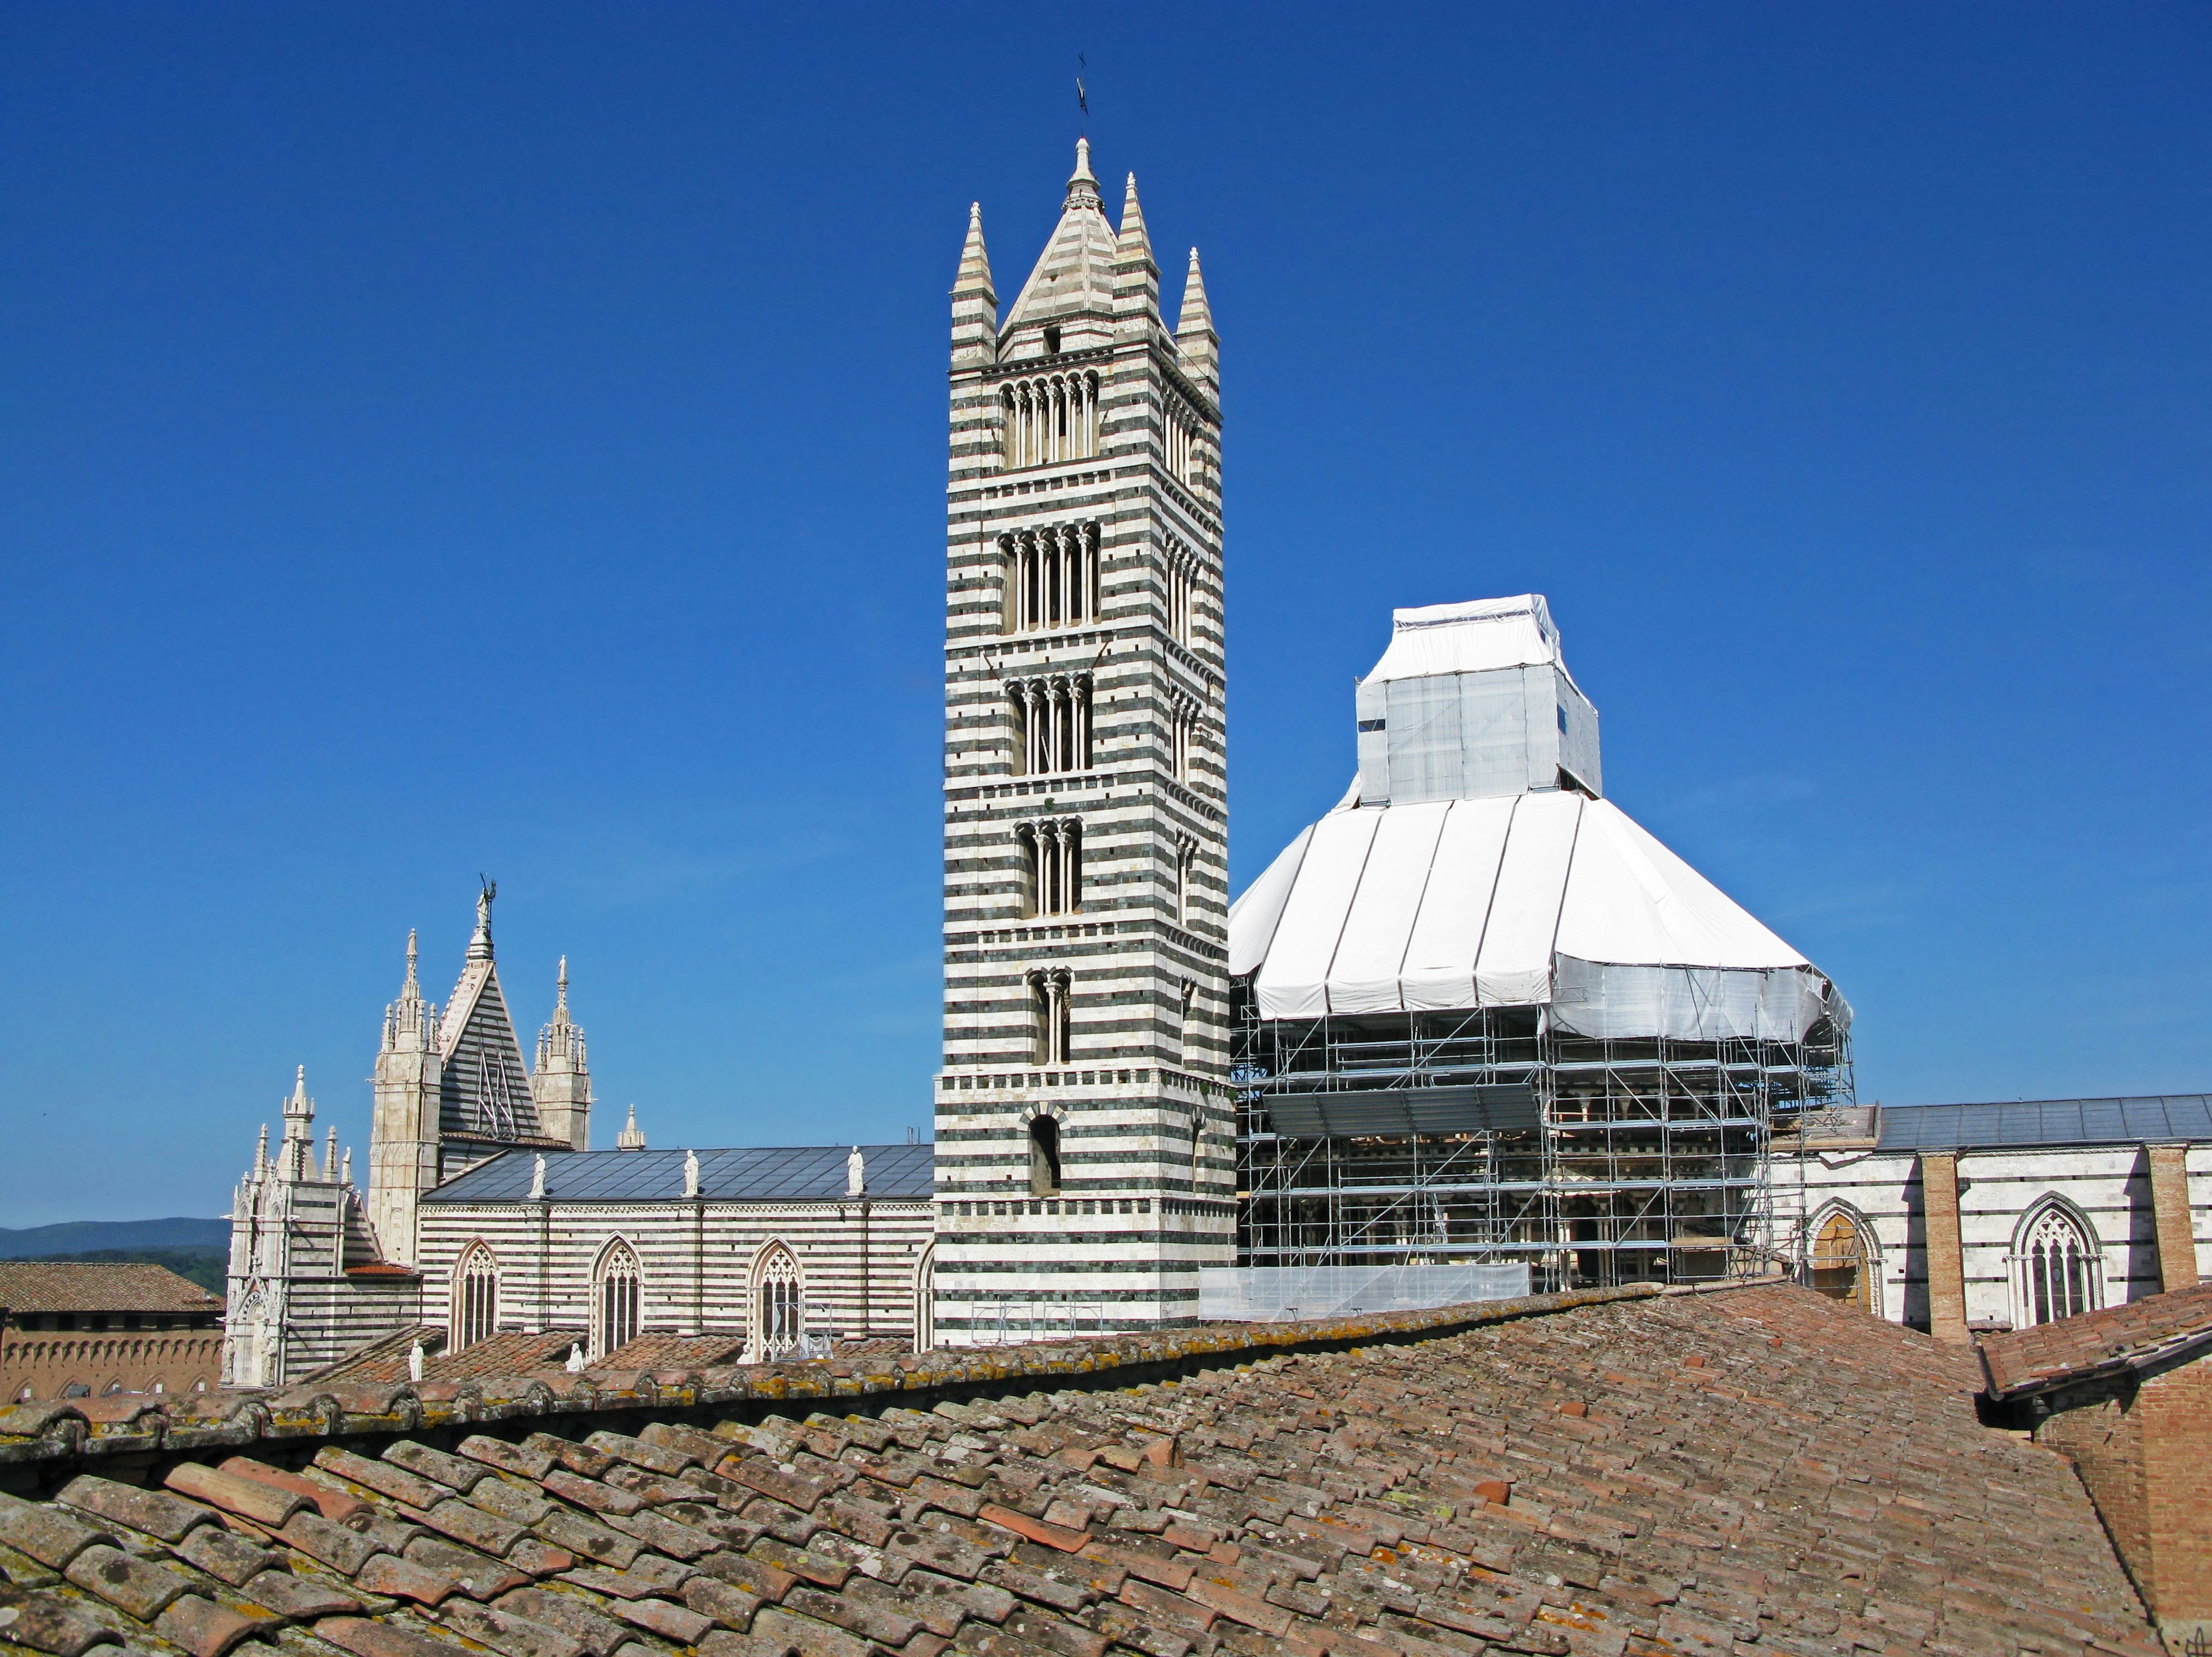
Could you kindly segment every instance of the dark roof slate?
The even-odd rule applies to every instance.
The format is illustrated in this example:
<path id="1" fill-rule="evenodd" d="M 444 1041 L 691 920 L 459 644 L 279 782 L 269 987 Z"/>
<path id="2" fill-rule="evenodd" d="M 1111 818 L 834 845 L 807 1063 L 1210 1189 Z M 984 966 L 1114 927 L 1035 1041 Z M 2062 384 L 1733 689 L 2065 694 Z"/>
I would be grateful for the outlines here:
<path id="1" fill-rule="evenodd" d="M 700 1196 L 708 1200 L 836 1202 L 847 1197 L 846 1161 L 852 1147 L 842 1146 L 699 1149 Z M 547 1154 L 546 1196 L 562 1203 L 683 1200 L 685 1150 L 614 1150 Z M 534 1175 L 535 1153 L 513 1150 L 473 1167 L 422 1197 L 429 1203 L 482 1204 L 528 1202 Z M 933 1144 L 862 1146 L 868 1197 L 877 1200 L 928 1200 L 933 1194 Z"/>
<path id="2" fill-rule="evenodd" d="M 2094 1144 L 2212 1141 L 2212 1094 L 2178 1095 L 1952 1104 L 1881 1107 L 1879 1150 L 1891 1152 Z"/>
<path id="3" fill-rule="evenodd" d="M 1474 1657 L 1484 1650 L 1614 1657 L 1756 1651 L 2097 1651 L 2149 1657 L 2159 1649 L 2078 1481 L 2047 1449 L 1978 1425 L 1960 1355 L 1799 1288 L 1584 1301 L 1426 1339 L 1245 1357 L 1168 1384 L 1037 1390 L 1019 1352 L 996 1355 L 1006 1381 L 960 1400 L 847 1416 L 853 1401 L 691 1427 L 661 1420 L 579 1436 L 497 1425 L 433 1443 L 392 1434 L 339 1446 L 267 1444 L 251 1459 L 168 1465 L 163 1491 L 81 1476 L 45 1503 L 0 1499 L 0 1557 L 16 1614 L 0 1636 L 62 1657 L 114 1642 L 143 1653 L 311 1657 L 459 1657 L 474 1643 L 509 1657 Z"/>

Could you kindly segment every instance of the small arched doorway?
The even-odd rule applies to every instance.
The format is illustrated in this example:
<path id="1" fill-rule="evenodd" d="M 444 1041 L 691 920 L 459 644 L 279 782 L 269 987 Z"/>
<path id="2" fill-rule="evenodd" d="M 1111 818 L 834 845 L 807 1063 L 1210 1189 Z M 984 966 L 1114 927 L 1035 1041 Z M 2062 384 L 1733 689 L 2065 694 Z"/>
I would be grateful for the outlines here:
<path id="1" fill-rule="evenodd" d="M 1860 1222 L 1840 1209 L 1829 1214 L 1816 1231 L 1810 1258 L 1811 1285 L 1817 1292 L 1880 1315 L 1875 1296 L 1876 1281 L 1869 1241 Z"/>

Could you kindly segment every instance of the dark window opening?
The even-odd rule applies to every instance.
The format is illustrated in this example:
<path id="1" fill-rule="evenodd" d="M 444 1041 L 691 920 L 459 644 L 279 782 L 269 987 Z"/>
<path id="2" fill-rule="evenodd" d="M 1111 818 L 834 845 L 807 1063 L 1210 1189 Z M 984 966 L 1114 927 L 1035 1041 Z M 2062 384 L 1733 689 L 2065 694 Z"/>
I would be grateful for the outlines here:
<path id="1" fill-rule="evenodd" d="M 1058 355 L 1061 347 L 1061 331 L 1057 326 L 1048 326 L 1044 330 L 1045 350 L 1049 355 Z"/>
<path id="2" fill-rule="evenodd" d="M 1380 731 L 1385 728 L 1385 721 L 1380 718 L 1376 719 L 1358 721 L 1357 729 L 1363 733 L 1367 732 Z"/>
<path id="3" fill-rule="evenodd" d="M 1032 1119 L 1030 1127 L 1030 1195 L 1039 1197 L 1058 1196 L 1060 1187 L 1060 1169 L 1058 1124 L 1050 1117 L 1040 1116 Z"/>
<path id="4" fill-rule="evenodd" d="M 1563 704 L 1556 709 L 1559 730 L 1562 735 L 1567 734 L 1569 730 L 1567 713 Z"/>

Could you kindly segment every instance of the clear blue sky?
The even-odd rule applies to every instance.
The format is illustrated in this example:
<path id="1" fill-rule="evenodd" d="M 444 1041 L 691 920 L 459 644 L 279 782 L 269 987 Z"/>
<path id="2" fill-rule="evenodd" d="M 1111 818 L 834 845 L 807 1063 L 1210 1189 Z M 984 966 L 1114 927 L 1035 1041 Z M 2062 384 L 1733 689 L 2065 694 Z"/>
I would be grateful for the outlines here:
<path id="1" fill-rule="evenodd" d="M 1539 589 L 1602 717 L 1608 793 L 1833 975 L 1857 1008 L 1861 1094 L 1895 1102 L 2212 1087 L 2207 664 L 2212 664 L 2212 12 L 2198 6 L 1213 7 L 1078 9 L 15 5 L 0 20 L 0 1223 L 218 1211 L 298 1064 L 349 1143 L 366 1145 L 368 1069 L 411 925 L 439 999 L 458 972 L 479 870 L 498 878 L 501 967 L 527 1041 L 566 951 L 611 1133 L 629 1101 L 659 1145 L 896 1138 L 927 1119 L 938 1026 L 938 805 L 945 298 L 971 198 L 1009 299 L 1049 229 L 1072 155 L 1075 53 L 1087 52 L 1099 172 L 1136 171 L 1164 266 L 1202 247 L 1226 365 L 1233 864 L 1239 886 L 1341 790 L 1352 766 L 1351 682 L 1380 653 L 1392 606 Z"/>

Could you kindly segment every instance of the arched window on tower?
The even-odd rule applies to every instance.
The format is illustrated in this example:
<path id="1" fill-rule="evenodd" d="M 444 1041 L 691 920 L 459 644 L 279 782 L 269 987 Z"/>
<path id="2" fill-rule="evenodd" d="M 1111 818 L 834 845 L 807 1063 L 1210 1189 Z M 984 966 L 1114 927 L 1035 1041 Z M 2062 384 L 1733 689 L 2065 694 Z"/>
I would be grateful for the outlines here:
<path id="1" fill-rule="evenodd" d="M 1002 534 L 999 545 L 1006 597 L 1003 623 L 1005 631 L 1019 632 L 1064 629 L 1097 623 L 1101 606 L 1100 531 L 1096 522 L 1036 527 Z"/>
<path id="2" fill-rule="evenodd" d="M 2032 1211 L 2017 1241 L 2012 1261 L 2018 1325 L 2040 1324 L 2095 1310 L 2101 1305 L 2103 1270 L 2100 1252 L 2085 1220 L 2054 1197 Z"/>
<path id="3" fill-rule="evenodd" d="M 1097 453 L 1100 429 L 1098 376 L 1087 371 L 1047 375 L 1011 382 L 1001 389 L 1002 463 L 1009 470 L 1094 457 Z"/>
<path id="4" fill-rule="evenodd" d="M 757 1362 L 775 1362 L 801 1348 L 806 1338 L 803 1301 L 804 1279 L 798 1260 L 788 1247 L 779 1242 L 769 1245 L 759 1256 L 754 1275 L 754 1309 L 753 1343 Z"/>
<path id="5" fill-rule="evenodd" d="M 1029 1125 L 1030 1189 L 1032 1197 L 1056 1197 L 1060 1194 L 1061 1179 L 1059 1124 L 1052 1117 L 1041 1114 L 1032 1118 Z"/>
<path id="6" fill-rule="evenodd" d="M 597 1362 L 635 1339 L 641 1329 L 641 1271 L 636 1255 L 626 1242 L 618 1239 L 603 1252 L 595 1275 L 592 1320 L 592 1357 Z"/>
<path id="7" fill-rule="evenodd" d="M 458 1351 L 477 1344 L 496 1332 L 499 1291 L 498 1264 L 489 1247 L 478 1241 L 467 1247 L 456 1267 L 453 1290 L 453 1314 L 449 1325 L 453 1337 L 453 1349 Z"/>
<path id="8" fill-rule="evenodd" d="M 1030 990 L 1030 1012 L 1033 1030 L 1032 1062 L 1048 1064 L 1066 1063 L 1070 1049 L 1070 1009 L 1072 976 L 1066 969 L 1031 969 L 1025 977 Z"/>
<path id="9" fill-rule="evenodd" d="M 1171 638 L 1188 646 L 1193 642 L 1195 597 L 1198 587 L 1198 565 L 1195 557 L 1178 543 L 1170 543 L 1167 551 L 1166 605 L 1168 630 Z"/>
<path id="10" fill-rule="evenodd" d="M 1079 673 L 1007 681 L 1006 688 L 1012 706 L 1018 764 L 1015 774 L 1032 776 L 1088 771 L 1092 764 L 1092 711 L 1091 679 L 1087 674 Z"/>
<path id="11" fill-rule="evenodd" d="M 1018 824 L 1016 833 L 1024 852 L 1025 877 L 1024 911 L 1029 917 L 1059 916 L 1079 912 L 1082 903 L 1082 838 L 1080 820 L 1071 818 Z"/>

